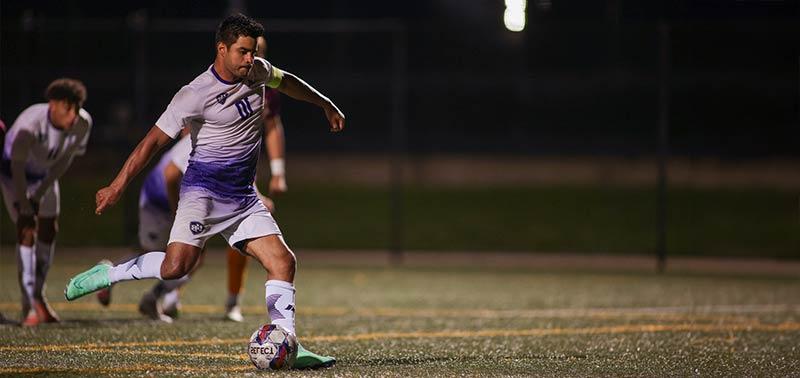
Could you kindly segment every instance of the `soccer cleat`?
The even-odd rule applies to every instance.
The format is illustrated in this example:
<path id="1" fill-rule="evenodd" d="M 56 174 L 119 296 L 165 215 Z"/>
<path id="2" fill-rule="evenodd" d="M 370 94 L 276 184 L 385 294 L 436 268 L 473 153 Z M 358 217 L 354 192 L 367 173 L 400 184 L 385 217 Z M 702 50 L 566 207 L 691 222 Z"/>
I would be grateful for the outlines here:
<path id="1" fill-rule="evenodd" d="M 244 320 L 240 307 L 237 305 L 229 307 L 226 306 L 226 311 L 225 318 L 228 320 L 235 322 L 243 322 Z"/>
<path id="2" fill-rule="evenodd" d="M 173 319 L 179 318 L 180 314 L 180 307 L 181 307 L 179 302 L 175 302 L 163 308 L 163 314 Z"/>
<path id="3" fill-rule="evenodd" d="M 153 320 L 161 321 L 167 323 L 172 323 L 173 319 L 169 316 L 165 315 L 161 309 L 156 296 L 151 292 L 146 292 L 142 297 L 139 303 L 139 312 L 143 315 Z"/>
<path id="4" fill-rule="evenodd" d="M 28 312 L 27 316 L 23 319 L 20 325 L 24 327 L 32 327 L 37 326 L 40 322 L 39 318 L 34 309 L 30 309 Z"/>
<path id="5" fill-rule="evenodd" d="M 111 302 L 111 290 L 113 286 L 108 286 L 110 287 L 102 289 L 97 292 L 97 298 L 100 304 L 105 307 L 109 306 Z M 111 261 L 103 259 L 105 260 L 100 261 L 99 264 L 104 264 L 112 266 Z"/>
<path id="6" fill-rule="evenodd" d="M 56 323 L 60 322 L 60 320 L 46 300 L 42 299 L 43 300 L 34 300 L 33 304 L 33 308 L 38 318 L 39 322 L 44 323 Z"/>
<path id="7" fill-rule="evenodd" d="M 109 271 L 111 267 L 105 264 L 98 264 L 92 268 L 73 277 L 66 286 L 64 293 L 67 300 L 71 301 L 96 291 L 110 286 Z"/>
<path id="8" fill-rule="evenodd" d="M 300 344 L 298 342 L 298 351 L 296 359 L 293 366 L 293 369 L 319 369 L 331 367 L 335 365 L 336 361 L 335 357 L 321 356 L 307 350 Z"/>
<path id="9" fill-rule="evenodd" d="M 180 313 L 181 306 L 179 298 L 179 290 L 175 289 L 163 295 L 162 306 L 162 312 L 166 315 L 174 319 L 178 318 Z"/>

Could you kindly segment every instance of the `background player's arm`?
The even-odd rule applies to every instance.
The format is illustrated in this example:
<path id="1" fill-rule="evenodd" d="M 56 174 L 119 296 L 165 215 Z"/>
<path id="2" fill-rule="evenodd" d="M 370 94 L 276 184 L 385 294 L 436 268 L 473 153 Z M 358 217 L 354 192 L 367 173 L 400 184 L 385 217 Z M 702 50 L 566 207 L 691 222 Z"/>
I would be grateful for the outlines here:
<path id="1" fill-rule="evenodd" d="M 279 70 L 282 74 L 279 85 L 275 88 L 281 92 L 286 94 L 293 98 L 311 103 L 320 107 L 324 110 L 331 127 L 331 131 L 336 132 L 340 131 L 344 128 L 345 116 L 336 106 L 331 100 L 323 95 L 311 86 L 295 75 L 285 71 Z"/>
<path id="2" fill-rule="evenodd" d="M 173 212 L 177 210 L 178 205 L 181 181 L 183 176 L 183 173 L 177 165 L 170 161 L 164 168 L 163 173 L 165 181 L 167 196 L 170 208 Z"/>
<path id="3" fill-rule="evenodd" d="M 155 154 L 173 139 L 157 126 L 153 126 L 148 133 L 129 156 L 122 168 L 110 185 L 99 190 L 96 195 L 96 213 L 101 214 L 105 209 L 114 204 L 120 199 L 122 193 L 132 180 L 146 165 Z"/>
<path id="4" fill-rule="evenodd" d="M 267 131 L 265 135 L 268 155 L 270 162 L 271 177 L 268 192 L 271 195 L 276 195 L 287 191 L 287 186 L 285 176 L 284 158 L 285 145 L 284 132 L 281 117 L 278 115 L 265 118 L 265 126 Z"/>
<path id="5" fill-rule="evenodd" d="M 27 187 L 28 185 L 26 177 L 25 168 L 28 156 L 35 142 L 35 138 L 28 130 L 20 130 L 16 136 L 12 145 L 11 156 L 11 172 L 13 185 L 16 197 L 15 201 L 19 206 L 18 211 L 21 216 L 28 217 L 34 215 L 34 209 L 27 195 Z"/>
<path id="6" fill-rule="evenodd" d="M 77 154 L 82 154 L 81 150 L 85 147 L 77 143 L 69 146 L 68 150 L 64 152 L 57 162 L 49 169 L 46 177 L 44 178 L 31 197 L 32 202 L 33 201 L 39 202 L 46 192 L 53 184 L 57 180 L 63 175 L 70 166 Z M 88 137 L 88 128 L 76 139 L 80 140 Z"/>

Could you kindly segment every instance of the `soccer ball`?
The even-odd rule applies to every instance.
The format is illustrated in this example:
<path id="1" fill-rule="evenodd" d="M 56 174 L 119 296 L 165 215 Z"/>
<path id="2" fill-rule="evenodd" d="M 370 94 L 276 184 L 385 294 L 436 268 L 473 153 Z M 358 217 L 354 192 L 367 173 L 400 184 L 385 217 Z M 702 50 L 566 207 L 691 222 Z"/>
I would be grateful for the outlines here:
<path id="1" fill-rule="evenodd" d="M 289 369 L 294 365 L 298 350 L 298 344 L 295 336 L 291 334 L 283 328 L 274 324 L 264 324 L 252 334 L 249 342 L 248 353 L 251 360 L 257 369 L 264 370 L 276 370 Z"/>

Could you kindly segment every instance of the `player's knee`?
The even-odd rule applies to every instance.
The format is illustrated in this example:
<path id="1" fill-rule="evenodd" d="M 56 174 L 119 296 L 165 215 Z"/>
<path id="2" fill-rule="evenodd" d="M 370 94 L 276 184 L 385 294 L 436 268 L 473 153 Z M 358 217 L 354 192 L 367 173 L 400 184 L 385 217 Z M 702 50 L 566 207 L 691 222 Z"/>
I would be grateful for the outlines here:
<path id="1" fill-rule="evenodd" d="M 194 265 L 194 261 L 189 262 L 184 260 L 178 259 L 172 259 L 167 258 L 163 262 L 161 266 L 161 278 L 165 280 L 178 279 L 189 273 Z"/>
<path id="2" fill-rule="evenodd" d="M 289 250 L 286 250 L 286 253 L 282 254 L 278 260 L 278 265 L 276 268 L 283 273 L 287 273 L 294 274 L 296 267 L 297 262 L 294 253 Z"/>
<path id="3" fill-rule="evenodd" d="M 17 239 L 20 244 L 26 246 L 33 246 L 35 238 L 36 232 L 35 228 L 31 227 L 17 227 Z"/>

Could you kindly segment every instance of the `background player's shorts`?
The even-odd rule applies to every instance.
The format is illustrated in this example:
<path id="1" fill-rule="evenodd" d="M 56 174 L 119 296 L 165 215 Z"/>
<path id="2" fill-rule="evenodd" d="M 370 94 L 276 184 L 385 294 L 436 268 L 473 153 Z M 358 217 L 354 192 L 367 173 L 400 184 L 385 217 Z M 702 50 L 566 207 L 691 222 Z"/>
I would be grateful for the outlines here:
<path id="1" fill-rule="evenodd" d="M 60 212 L 60 192 L 58 180 L 56 180 L 50 188 L 45 193 L 40 200 L 39 207 L 38 217 L 47 218 L 54 218 L 58 216 Z M 14 205 L 17 198 L 14 189 L 12 178 L 0 174 L 0 188 L 4 201 L 5 206 L 13 222 L 16 223 L 18 218 L 18 211 Z M 31 193 L 39 186 L 39 181 L 28 185 L 28 193 Z"/>
<path id="2" fill-rule="evenodd" d="M 139 227 L 138 232 L 140 245 L 144 251 L 165 251 L 168 243 L 171 229 L 174 221 L 172 214 L 147 202 L 140 202 L 139 209 Z"/>
<path id="3" fill-rule="evenodd" d="M 215 198 L 200 190 L 181 191 L 181 194 L 175 219 L 170 235 L 169 242 L 180 242 L 202 248 L 211 236 L 219 234 L 227 241 L 230 246 L 241 248 L 240 242 L 250 239 L 281 233 L 275 220 L 260 200 L 255 195 L 242 201 L 232 200 L 223 200 Z"/>

